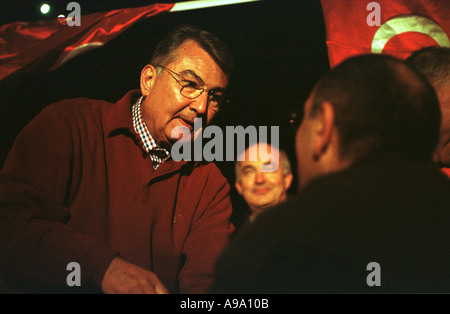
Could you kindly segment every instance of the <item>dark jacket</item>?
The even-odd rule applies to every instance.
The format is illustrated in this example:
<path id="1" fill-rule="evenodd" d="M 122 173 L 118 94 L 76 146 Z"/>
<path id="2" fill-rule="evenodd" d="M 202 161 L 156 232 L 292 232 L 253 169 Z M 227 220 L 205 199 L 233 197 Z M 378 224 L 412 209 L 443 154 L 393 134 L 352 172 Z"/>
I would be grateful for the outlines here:
<path id="1" fill-rule="evenodd" d="M 450 180 L 433 166 L 409 160 L 390 153 L 380 153 L 358 162 L 346 170 L 317 179 L 306 186 L 296 199 L 264 213 L 244 232 L 236 238 L 219 262 L 217 280 L 210 292 L 217 293 L 333 293 L 450 292 Z M 377 263 L 381 268 L 374 267 L 372 262 Z"/>

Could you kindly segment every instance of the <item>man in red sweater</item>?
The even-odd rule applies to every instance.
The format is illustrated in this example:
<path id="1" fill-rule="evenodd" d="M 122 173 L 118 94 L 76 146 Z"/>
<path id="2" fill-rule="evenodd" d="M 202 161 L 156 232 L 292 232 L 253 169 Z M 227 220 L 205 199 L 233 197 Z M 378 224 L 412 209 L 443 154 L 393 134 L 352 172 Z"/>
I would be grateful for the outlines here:
<path id="1" fill-rule="evenodd" d="M 140 89 L 129 92 L 115 104 L 82 98 L 61 101 L 44 109 L 18 136 L 0 174 L 0 290 L 4 292 L 28 292 L 181 293 L 204 293 L 212 282 L 215 261 L 227 244 L 233 228 L 229 220 L 232 211 L 228 183 L 214 164 L 188 161 L 174 161 L 170 155 L 171 144 L 180 139 L 171 137 L 174 127 L 183 126 L 193 130 L 194 118 L 201 118 L 208 124 L 225 102 L 225 92 L 233 64 L 228 48 L 214 34 L 188 26 L 173 29 L 158 45 L 149 64 L 141 72 Z M 78 273 L 72 273 L 69 265 L 79 265 Z M 70 282 L 73 276 L 79 276 L 77 285 Z"/>

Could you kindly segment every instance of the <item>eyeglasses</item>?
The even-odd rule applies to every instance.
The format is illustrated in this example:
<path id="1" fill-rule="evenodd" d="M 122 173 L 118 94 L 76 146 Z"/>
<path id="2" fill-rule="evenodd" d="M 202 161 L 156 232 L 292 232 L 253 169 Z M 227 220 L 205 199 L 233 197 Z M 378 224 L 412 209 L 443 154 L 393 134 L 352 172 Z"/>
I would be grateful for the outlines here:
<path id="1" fill-rule="evenodd" d="M 208 96 L 208 106 L 211 110 L 216 111 L 223 111 L 231 104 L 230 100 L 226 98 L 224 91 L 222 91 L 215 89 L 209 90 L 205 88 L 201 87 L 193 81 L 188 80 L 179 74 L 171 70 L 166 67 L 161 65 L 157 65 L 156 67 L 160 67 L 167 71 L 177 82 L 181 86 L 180 93 L 183 96 L 190 99 L 194 99 L 198 97 L 206 91 Z"/>

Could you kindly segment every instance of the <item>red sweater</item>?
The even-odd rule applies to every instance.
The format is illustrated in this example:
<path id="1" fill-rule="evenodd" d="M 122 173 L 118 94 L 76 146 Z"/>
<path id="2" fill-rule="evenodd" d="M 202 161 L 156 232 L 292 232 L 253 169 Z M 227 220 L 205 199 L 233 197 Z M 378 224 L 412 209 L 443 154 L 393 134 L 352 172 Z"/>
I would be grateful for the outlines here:
<path id="1" fill-rule="evenodd" d="M 0 174 L 0 286 L 20 292 L 47 291 L 97 291 L 107 267 L 116 254 L 127 260 L 156 273 L 171 293 L 205 293 L 212 281 L 215 261 L 226 245 L 233 228 L 229 220 L 232 211 L 228 183 L 214 164 L 167 161 L 154 170 L 150 159 L 144 155 L 137 143 L 137 136 L 133 129 L 130 109 L 138 95 L 136 91 L 131 91 L 115 104 L 82 98 L 62 101 L 45 108 L 18 136 Z M 71 261 L 81 265 L 81 288 L 67 287 L 66 279 L 70 272 L 66 268 Z"/>

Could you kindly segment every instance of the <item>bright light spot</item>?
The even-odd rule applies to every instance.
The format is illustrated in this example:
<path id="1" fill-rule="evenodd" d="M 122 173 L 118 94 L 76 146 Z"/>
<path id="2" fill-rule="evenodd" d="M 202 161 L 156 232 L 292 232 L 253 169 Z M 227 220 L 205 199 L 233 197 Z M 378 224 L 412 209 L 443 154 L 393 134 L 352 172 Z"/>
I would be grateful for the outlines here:
<path id="1" fill-rule="evenodd" d="M 50 10 L 50 6 L 47 4 L 43 4 L 42 6 L 41 4 L 40 10 L 42 14 L 47 14 Z"/>

